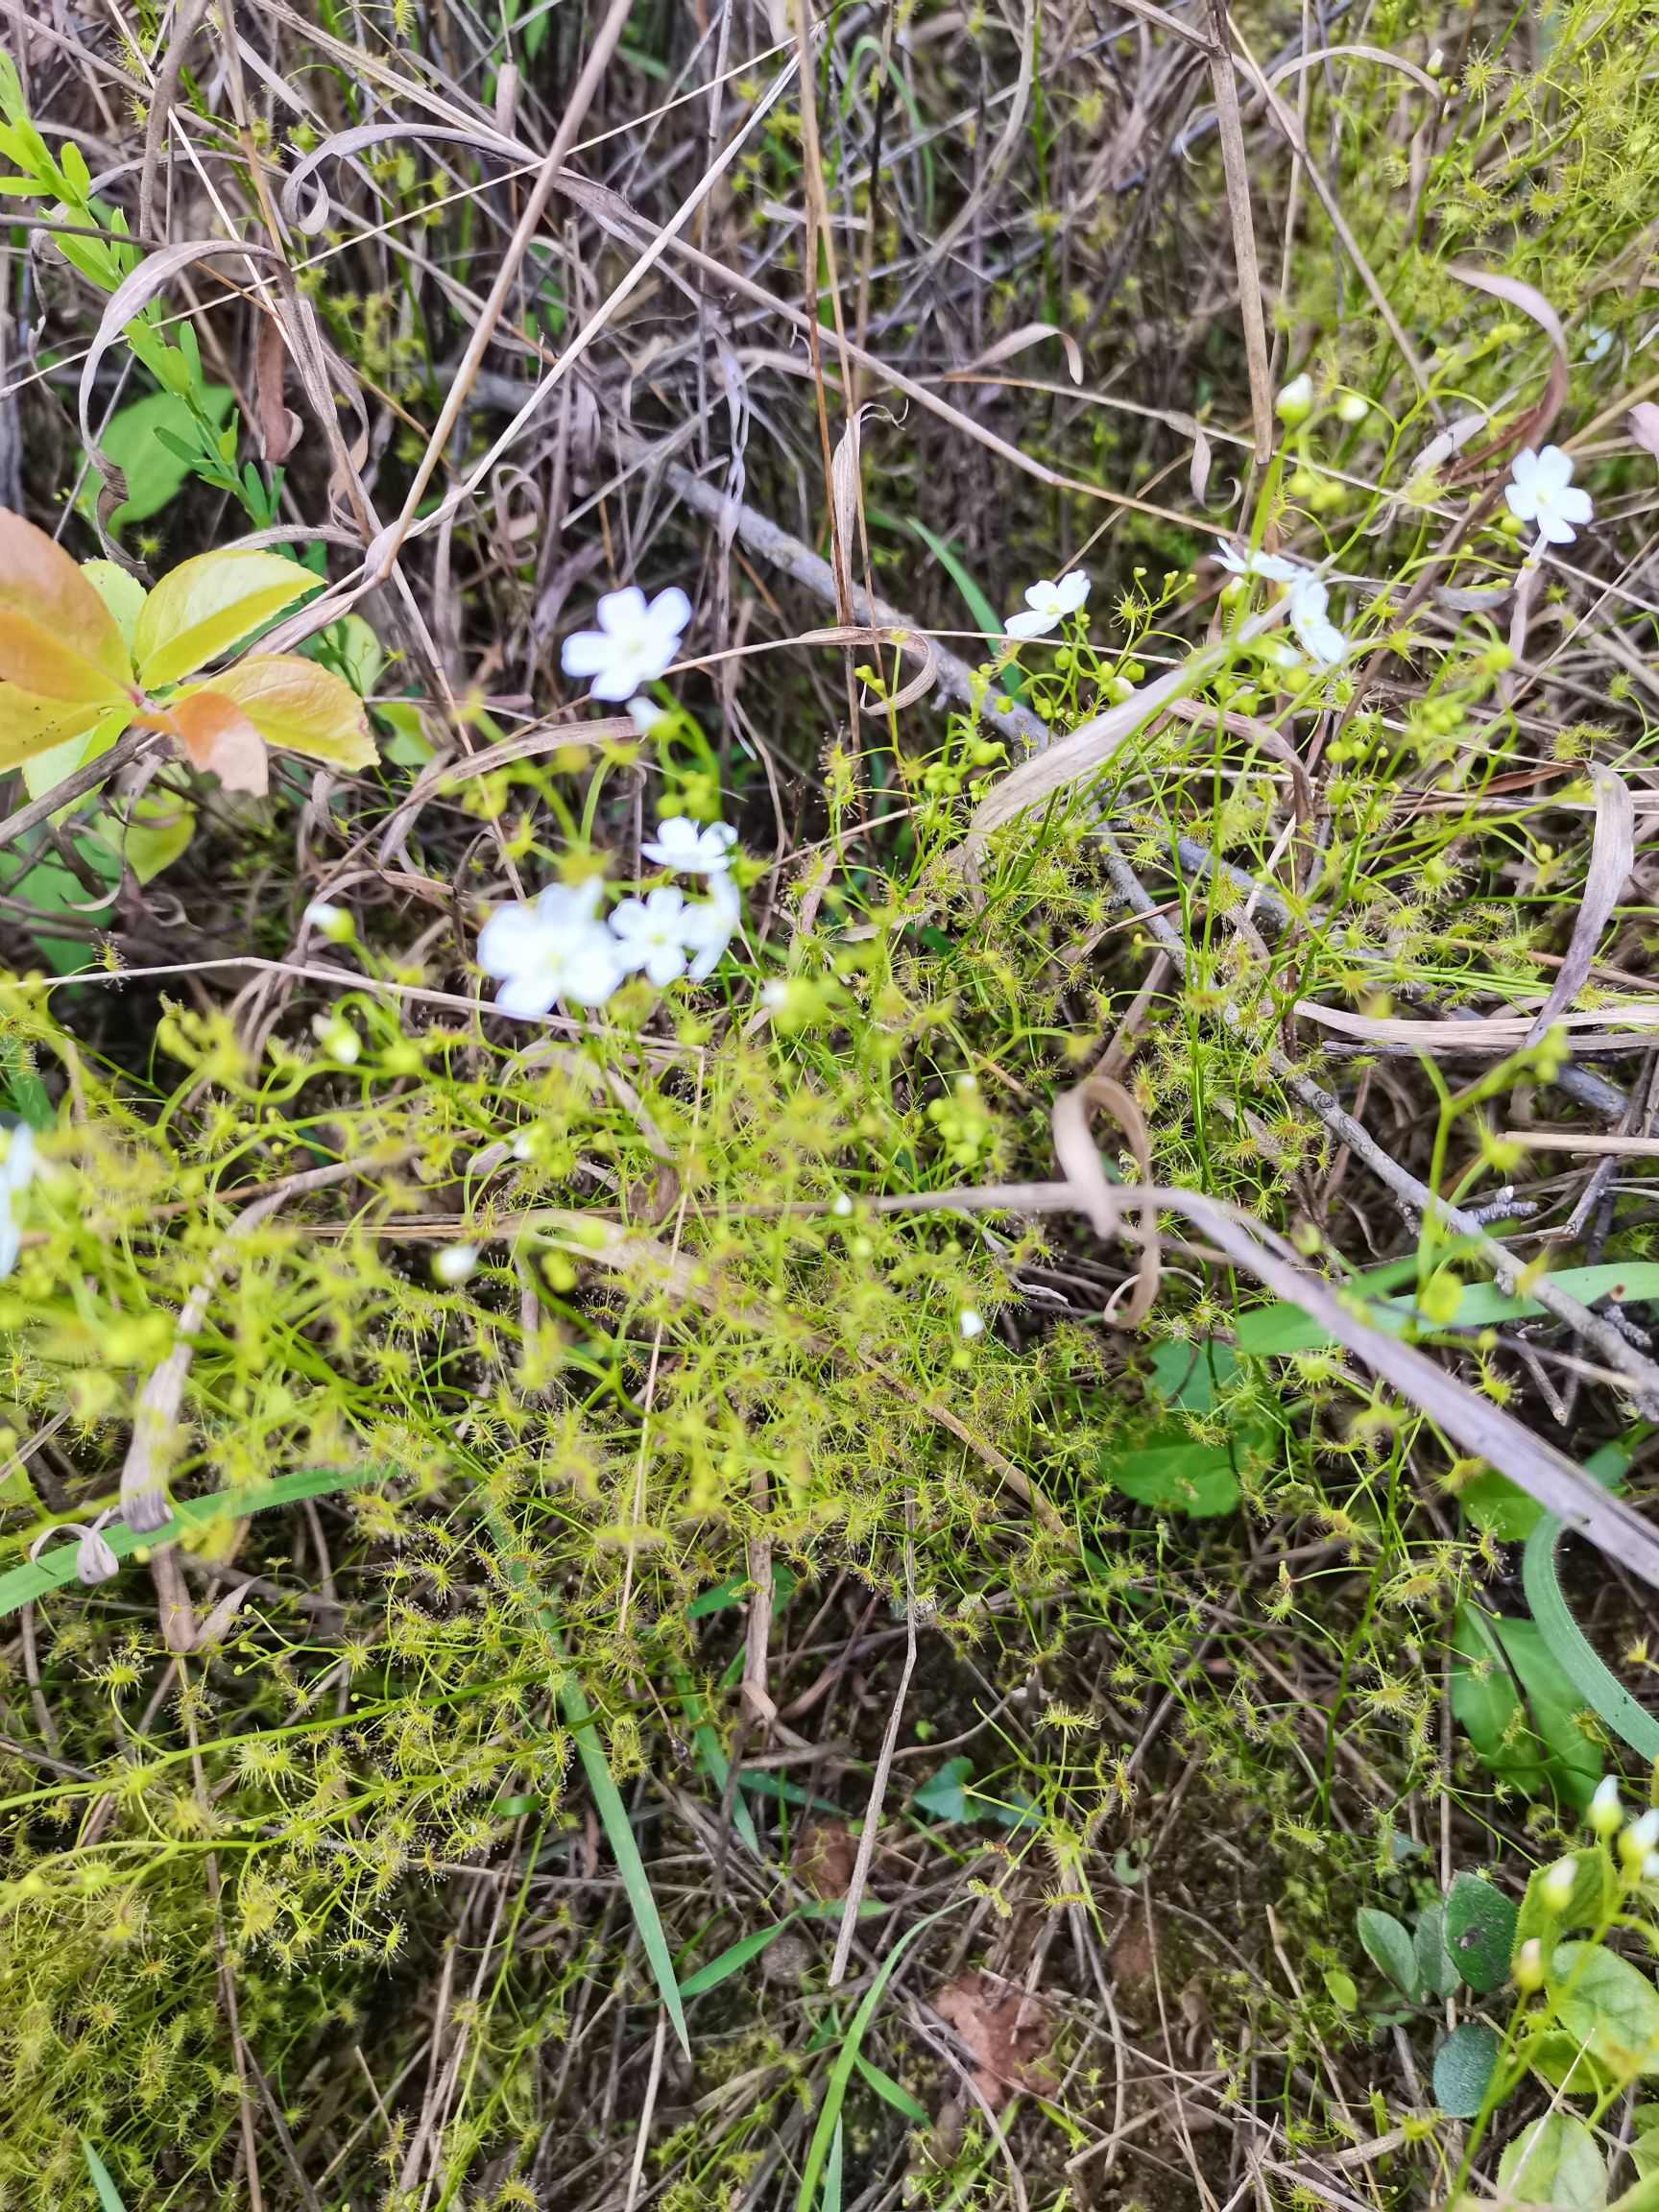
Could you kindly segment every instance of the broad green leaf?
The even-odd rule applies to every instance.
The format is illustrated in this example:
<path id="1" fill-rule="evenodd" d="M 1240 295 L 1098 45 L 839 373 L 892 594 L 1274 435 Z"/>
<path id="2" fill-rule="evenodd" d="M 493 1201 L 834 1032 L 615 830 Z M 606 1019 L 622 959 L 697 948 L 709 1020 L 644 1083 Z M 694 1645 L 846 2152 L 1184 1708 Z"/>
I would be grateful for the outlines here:
<path id="1" fill-rule="evenodd" d="M 69 555 L 42 531 L 9 510 L 0 508 L 0 681 L 41 698 L 109 711 L 132 680 L 129 657 L 118 625 L 95 589 Z"/>
<path id="2" fill-rule="evenodd" d="M 1379 1909 L 1369 1907 L 1359 1909 L 1355 1918 L 1359 1941 L 1374 1964 L 1407 1996 L 1417 1996 L 1420 1985 L 1415 1951 L 1409 1931 L 1393 1915 Z"/>
<path id="3" fill-rule="evenodd" d="M 117 411 L 99 441 L 105 457 L 120 469 L 127 484 L 127 498 L 109 519 L 109 527 L 118 531 L 127 524 L 150 519 L 171 502 L 192 471 L 190 463 L 157 434 L 164 431 L 190 449 L 196 423 L 190 406 L 178 395 L 164 389 L 134 401 Z M 197 397 L 217 429 L 226 423 L 235 400 L 228 387 L 209 385 L 200 389 Z M 89 515 L 95 502 L 85 493 L 82 502 Z"/>
<path id="4" fill-rule="evenodd" d="M 1516 1949 L 1530 1939 L 1598 1925 L 1611 1909 L 1616 1895 L 1616 1883 L 1610 1860 L 1600 1848 L 1589 1847 L 1574 1853 L 1575 1878 L 1566 1907 L 1551 1912 L 1544 1900 L 1544 1882 L 1553 1862 L 1533 1871 L 1518 1911 L 1515 1938 Z"/>
<path id="5" fill-rule="evenodd" d="M 102 2212 L 127 2212 L 119 2192 L 102 2158 L 86 2137 L 83 2135 L 82 2144 L 86 2164 Z"/>
<path id="6" fill-rule="evenodd" d="M 236 703 L 269 747 L 292 751 L 348 772 L 373 764 L 377 756 L 362 703 L 343 679 L 299 656 L 252 656 L 214 680 L 212 689 Z"/>
<path id="7" fill-rule="evenodd" d="M 964 1753 L 948 1761 L 930 1777 L 917 1788 L 911 1797 L 912 1808 L 926 1817 L 948 1822 L 965 1823 L 978 1817 L 976 1807 L 971 1806 L 968 1780 L 973 1772 L 973 1759 Z"/>
<path id="8" fill-rule="evenodd" d="M 1527 2123 L 1504 2149 L 1499 2164 L 1499 2188 L 1517 2204 L 1555 2207 L 1558 2212 L 1601 2212 L 1607 2198 L 1606 2163 L 1589 2128 L 1575 2115 L 1557 2109 Z"/>
<path id="9" fill-rule="evenodd" d="M 1167 1406 L 1200 1415 L 1214 1410 L 1217 1392 L 1238 1370 L 1238 1359 L 1230 1347 L 1211 1338 L 1196 1341 L 1166 1340 L 1153 1345 L 1150 1352 L 1150 1387 Z"/>
<path id="10" fill-rule="evenodd" d="M 795 1916 L 792 1912 L 771 1926 L 744 1936 L 679 1984 L 681 1997 L 687 1998 L 698 1996 L 720 1984 L 767 1949 L 791 1924 Z"/>
<path id="11" fill-rule="evenodd" d="M 855 2056 L 855 2070 L 878 2097 L 918 2127 L 929 2126 L 929 2116 L 924 2106 L 901 2084 L 860 2054 Z"/>
<path id="12" fill-rule="evenodd" d="M 1516 1905 L 1486 1880 L 1466 1871 L 1455 1876 L 1446 1898 L 1444 1911 L 1444 1939 L 1448 1957 L 1455 1960 L 1462 1980 L 1476 1992 L 1486 1993 L 1503 1985 L 1509 1977 L 1518 1916 Z"/>
<path id="13" fill-rule="evenodd" d="M 1460 1978 L 1458 1965 L 1448 1956 L 1444 1935 L 1445 1916 L 1443 1905 L 1437 1902 L 1427 1907 L 1420 1915 L 1414 1933 L 1413 1946 L 1420 1981 L 1425 1988 L 1437 1997 L 1449 1997 L 1456 1989 Z"/>
<path id="14" fill-rule="evenodd" d="M 97 722 L 91 730 L 55 745 L 22 762 L 22 775 L 31 799 L 42 798 L 93 758 L 108 751 L 126 729 L 132 716 L 126 704 Z"/>
<path id="15" fill-rule="evenodd" d="M 226 653 L 319 588 L 319 579 L 299 565 L 265 552 L 215 552 L 188 561 L 169 572 L 151 591 L 135 624 L 134 648 L 140 676 L 147 687 L 176 683 Z"/>
<path id="16" fill-rule="evenodd" d="M 1614 2078 L 1586 2052 L 1573 2034 L 1556 2029 L 1544 2034 L 1528 2047 L 1527 2058 L 1534 2071 L 1550 2085 L 1572 2095 L 1602 2096 L 1616 2086 Z"/>
<path id="17" fill-rule="evenodd" d="M 93 587 L 115 621 L 131 658 L 137 620 L 148 596 L 146 589 L 138 580 L 114 562 L 99 558 L 81 564 L 81 572 Z"/>
<path id="18" fill-rule="evenodd" d="M 139 883 L 148 883 L 181 856 L 192 841 L 197 818 L 195 809 L 182 799 L 169 792 L 145 793 L 132 811 L 123 845 L 123 856 Z"/>
<path id="19" fill-rule="evenodd" d="M 1495 2032 L 1481 2022 L 1468 2022 L 1455 2027 L 1435 2055 L 1432 2075 L 1433 2093 L 1440 2109 L 1452 2118 L 1473 2118 L 1479 2111 L 1498 2060 L 1499 2043 Z"/>
<path id="20" fill-rule="evenodd" d="M 1457 1491 L 1456 1500 L 1475 1526 L 1504 1541 L 1521 1541 L 1529 1536 L 1544 1513 L 1544 1508 L 1506 1478 L 1488 1468 Z M 1629 1465 L 1629 1455 L 1616 1443 L 1601 1447 L 1584 1462 L 1584 1471 L 1611 1489 L 1619 1485 Z"/>
<path id="21" fill-rule="evenodd" d="M 1234 1510 L 1239 1501 L 1239 1489 L 1235 1467 L 1235 1448 L 1230 1444 L 1207 1445 L 1194 1440 L 1181 1424 L 1168 1424 L 1154 1433 L 1169 1440 L 1131 1451 L 1106 1450 L 1100 1460 L 1101 1474 L 1122 1494 L 1156 1510 L 1179 1513 L 1190 1518 L 1213 1518 Z"/>
<path id="22" fill-rule="evenodd" d="M 1325 1969 L 1323 1979 L 1328 1994 L 1342 2012 L 1353 2013 L 1357 2008 L 1358 2001 L 1358 1987 L 1350 1975 L 1338 1968 Z"/>
<path id="23" fill-rule="evenodd" d="M 1659 2127 L 1648 2127 L 1636 2136 L 1630 2147 L 1630 2153 L 1639 2177 L 1647 2178 L 1659 2176 Z"/>
<path id="24" fill-rule="evenodd" d="M 1534 1621 L 1500 1618 L 1493 1624 L 1526 1694 L 1534 1728 L 1547 1752 L 1547 1776 L 1561 1796 L 1582 1815 L 1602 1774 L 1603 1755 L 1579 1723 L 1579 1716 L 1586 1712 L 1586 1701 L 1551 1652 L 1540 1627 Z"/>
<path id="25" fill-rule="evenodd" d="M 1599 1945 L 1575 1941 L 1557 1946 L 1551 1962 L 1549 1991 L 1561 2026 L 1620 2081 L 1641 2074 L 1659 2075 L 1659 1997 L 1648 1979 L 1625 1960 Z"/>

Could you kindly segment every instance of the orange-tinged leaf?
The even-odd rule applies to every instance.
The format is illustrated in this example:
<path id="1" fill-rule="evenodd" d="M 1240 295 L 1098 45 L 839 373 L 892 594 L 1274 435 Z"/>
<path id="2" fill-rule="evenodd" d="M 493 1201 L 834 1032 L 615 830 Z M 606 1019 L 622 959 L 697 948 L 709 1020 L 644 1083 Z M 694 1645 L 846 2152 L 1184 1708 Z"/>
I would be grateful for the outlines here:
<path id="1" fill-rule="evenodd" d="M 150 593 L 134 624 L 134 652 L 142 681 L 152 686 L 180 681 L 225 653 L 320 587 L 320 580 L 307 570 L 274 554 L 259 552 L 217 552 L 198 557 L 170 571 Z"/>
<path id="2" fill-rule="evenodd" d="M 197 768 L 215 774 L 223 788 L 263 795 L 268 788 L 269 767 L 267 749 L 256 727 L 236 702 L 216 689 L 203 687 L 169 703 L 168 711 L 188 757 Z"/>
<path id="3" fill-rule="evenodd" d="M 349 772 L 369 765 L 377 757 L 363 704 L 349 686 L 334 674 L 297 655 L 252 656 L 215 681 L 215 688 L 239 704 L 269 745 L 293 751 Z"/>
<path id="4" fill-rule="evenodd" d="M 108 710 L 107 701 L 72 702 L 31 694 L 12 683 L 0 684 L 0 771 L 9 770 L 69 740 L 81 737 L 91 732 Z"/>
<path id="5" fill-rule="evenodd" d="M 131 682 L 131 668 L 118 623 L 72 559 L 42 531 L 10 510 L 0 508 L 0 678 L 33 694 L 57 700 L 108 704 Z"/>

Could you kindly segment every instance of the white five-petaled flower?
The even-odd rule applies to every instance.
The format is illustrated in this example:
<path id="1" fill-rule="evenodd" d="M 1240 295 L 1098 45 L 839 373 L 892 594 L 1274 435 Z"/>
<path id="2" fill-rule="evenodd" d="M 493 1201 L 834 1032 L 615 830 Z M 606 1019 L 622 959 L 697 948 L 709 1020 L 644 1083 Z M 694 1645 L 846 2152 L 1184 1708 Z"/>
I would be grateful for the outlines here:
<path id="1" fill-rule="evenodd" d="M 682 891 L 672 887 L 659 887 L 642 899 L 631 898 L 619 902 L 610 921 L 619 945 L 621 957 L 629 972 L 642 972 L 661 989 L 684 975 L 687 965 L 686 932 L 689 916 Z"/>
<path id="2" fill-rule="evenodd" d="M 637 585 L 601 596 L 596 606 L 597 630 L 576 632 L 564 641 L 561 662 L 565 675 L 589 679 L 593 697 L 607 701 L 632 701 L 641 687 L 661 678 L 676 659 L 692 613 L 685 592 L 674 586 L 648 601 Z"/>
<path id="3" fill-rule="evenodd" d="M 1339 667 L 1348 655 L 1348 640 L 1329 618 L 1329 593 L 1323 582 L 1307 573 L 1299 578 L 1291 589 L 1289 605 L 1290 620 L 1298 639 L 1310 659 L 1321 669 Z"/>
<path id="4" fill-rule="evenodd" d="M 501 1011 L 519 1020 L 545 1016 L 560 998 L 580 1006 L 596 1006 L 608 999 L 627 973 L 622 950 L 614 936 L 596 917 L 603 887 L 600 878 L 591 878 L 580 886 L 551 885 L 533 902 L 504 906 L 490 916 L 478 937 L 477 961 L 484 973 L 501 980 L 495 1002 Z"/>
<path id="5" fill-rule="evenodd" d="M 1509 510 L 1520 521 L 1535 523 L 1540 542 L 1566 545 L 1575 540 L 1577 528 L 1591 521 L 1594 510 L 1589 494 L 1572 484 L 1575 462 L 1563 448 L 1551 445 L 1538 453 L 1529 447 L 1517 455 L 1512 467 L 1512 480 L 1504 489 Z"/>
<path id="6" fill-rule="evenodd" d="M 710 974 L 724 953 L 740 921 L 740 902 L 738 890 L 729 875 L 722 873 L 711 877 L 709 899 L 689 904 L 685 915 L 685 942 L 691 960 L 686 972 L 689 981 L 700 982 Z"/>
<path id="7" fill-rule="evenodd" d="M 0 1278 L 10 1274 L 15 1265 L 21 1247 L 21 1200 L 37 1168 L 33 1131 L 27 1124 L 19 1124 L 9 1132 L 4 1158 L 0 1163 Z"/>
<path id="8" fill-rule="evenodd" d="M 1278 583 L 1293 583 L 1305 572 L 1299 564 L 1286 557 L 1258 550 L 1249 550 L 1240 556 L 1225 540 L 1217 539 L 1217 557 L 1221 565 L 1231 573 L 1240 577 L 1256 576 Z"/>
<path id="9" fill-rule="evenodd" d="M 687 816 L 678 815 L 660 821 L 655 841 L 641 845 L 642 854 L 661 866 L 684 874 L 715 875 L 728 870 L 732 849 L 736 841 L 736 830 L 719 821 L 701 828 Z"/>
<path id="10" fill-rule="evenodd" d="M 1022 638 L 1037 638 L 1051 633 L 1063 619 L 1084 608 L 1091 588 L 1085 570 L 1071 569 L 1057 579 L 1043 579 L 1025 590 L 1025 611 L 1009 615 L 1004 628 L 1009 635 Z"/>

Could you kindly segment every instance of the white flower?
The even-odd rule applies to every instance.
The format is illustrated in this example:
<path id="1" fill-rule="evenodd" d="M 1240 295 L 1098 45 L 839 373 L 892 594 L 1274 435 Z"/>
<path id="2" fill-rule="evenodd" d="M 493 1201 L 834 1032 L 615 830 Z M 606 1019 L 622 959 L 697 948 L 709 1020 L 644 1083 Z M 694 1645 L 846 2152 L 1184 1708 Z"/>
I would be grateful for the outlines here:
<path id="1" fill-rule="evenodd" d="M 1659 1810 L 1649 1810 L 1632 1822 L 1619 1839 L 1619 1853 L 1627 1867 L 1641 1867 L 1653 1855 L 1659 1842 Z"/>
<path id="2" fill-rule="evenodd" d="M 650 737 L 658 727 L 669 719 L 668 711 L 648 697 L 641 695 L 628 701 L 627 711 L 641 737 Z"/>
<path id="3" fill-rule="evenodd" d="M 313 1033 L 329 1058 L 342 1067 L 353 1067 L 361 1055 L 362 1040 L 349 1022 L 340 1017 L 320 1016 L 313 1018 Z"/>
<path id="4" fill-rule="evenodd" d="M 1265 658 L 1271 664 L 1287 671 L 1299 669 L 1304 665 L 1302 656 L 1286 641 L 1282 639 L 1270 643 L 1265 649 Z"/>
<path id="5" fill-rule="evenodd" d="M 985 1325 L 982 1316 L 973 1308 L 965 1308 L 958 1313 L 958 1325 L 960 1333 L 964 1339 L 971 1340 L 982 1333 Z"/>
<path id="6" fill-rule="evenodd" d="M 1644 1863 L 1642 1870 L 1642 1880 L 1648 1882 L 1659 1882 L 1659 1853 L 1648 1857 Z"/>
<path id="7" fill-rule="evenodd" d="M 1348 640 L 1328 617 L 1329 594 L 1322 581 L 1310 575 L 1303 575 L 1292 588 L 1290 597 L 1290 622 L 1306 654 L 1318 667 L 1329 669 L 1340 665 L 1348 655 Z"/>
<path id="8" fill-rule="evenodd" d="M 688 914 L 683 893 L 674 887 L 660 887 L 643 899 L 632 898 L 621 902 L 613 913 L 611 925 L 619 945 L 621 959 L 629 972 L 643 971 L 651 982 L 663 989 L 685 973 Z"/>
<path id="9" fill-rule="evenodd" d="M 701 828 L 686 816 L 674 816 L 659 821 L 656 841 L 641 846 L 642 854 L 664 868 L 686 874 L 714 875 L 729 868 L 731 852 L 736 841 L 736 830 L 720 821 Z"/>
<path id="10" fill-rule="evenodd" d="M 1512 514 L 1523 522 L 1535 522 L 1541 542 L 1565 545 L 1575 540 L 1576 528 L 1591 521 L 1594 509 L 1589 494 L 1572 485 L 1575 465 L 1571 456 L 1558 446 L 1547 445 L 1540 454 L 1528 447 L 1517 456 L 1512 466 L 1512 480 L 1505 488 L 1505 498 Z"/>
<path id="11" fill-rule="evenodd" d="M 1022 638 L 1035 638 L 1047 635 L 1067 616 L 1084 608 L 1091 588 L 1085 570 L 1071 569 L 1056 580 L 1043 579 L 1027 589 L 1024 595 L 1026 611 L 1008 616 L 1005 626 L 1008 635 Z"/>
<path id="12" fill-rule="evenodd" d="M 1544 1876 L 1541 1885 L 1542 1899 L 1546 1907 L 1552 1911 L 1559 1911 L 1565 1909 L 1572 1897 L 1576 1878 L 1576 1860 L 1570 1856 L 1553 1863 Z"/>
<path id="13" fill-rule="evenodd" d="M 648 603 L 637 586 L 600 596 L 596 606 L 597 630 L 574 633 L 564 641 L 561 662 L 565 675 L 589 679 L 593 697 L 608 701 L 630 701 L 642 686 L 660 679 L 676 659 L 691 615 L 690 602 L 679 587 L 668 588 Z"/>
<path id="14" fill-rule="evenodd" d="M 477 1247 L 468 1244 L 458 1244 L 444 1248 L 434 1256 L 431 1263 L 433 1276 L 445 1286 L 457 1286 L 465 1283 L 475 1270 L 479 1256 Z"/>
<path id="15" fill-rule="evenodd" d="M 1340 421 L 1348 425 L 1356 425 L 1365 421 L 1370 411 L 1369 404 L 1358 393 L 1349 392 L 1343 394 L 1337 401 L 1335 411 Z"/>
<path id="16" fill-rule="evenodd" d="M 689 904 L 685 915 L 685 944 L 691 958 L 687 973 L 689 981 L 699 982 L 714 972 L 740 922 L 740 900 L 736 886 L 728 875 L 718 874 L 711 878 L 709 899 Z"/>
<path id="17" fill-rule="evenodd" d="M 1216 557 L 1223 567 L 1233 574 L 1241 577 L 1255 576 L 1280 583 L 1293 583 L 1306 572 L 1297 563 L 1286 557 L 1252 549 L 1240 556 L 1225 540 L 1218 539 Z"/>
<path id="18" fill-rule="evenodd" d="M 333 942 L 348 943 L 355 934 L 353 918 L 344 908 L 325 901 L 316 901 L 304 910 L 303 920 L 306 925 Z"/>
<path id="19" fill-rule="evenodd" d="M 595 916 L 604 886 L 597 877 L 578 886 L 551 885 L 534 902 L 504 906 L 491 915 L 478 938 L 477 962 L 484 973 L 502 981 L 494 1001 L 499 1010 L 518 1020 L 545 1016 L 560 998 L 580 1006 L 597 1006 L 610 998 L 627 972 L 620 946 Z"/>
<path id="20" fill-rule="evenodd" d="M 1584 334 L 1588 342 L 1584 348 L 1582 358 L 1585 363 L 1593 364 L 1604 359 L 1613 347 L 1614 339 L 1612 331 L 1603 326 L 1590 325 L 1585 327 Z"/>
<path id="21" fill-rule="evenodd" d="M 4 1159 L 0 1163 L 0 1278 L 10 1274 L 15 1265 L 21 1247 L 21 1200 L 37 1168 L 33 1131 L 23 1123 L 9 1132 Z"/>
<path id="22" fill-rule="evenodd" d="M 838 1217 L 846 1217 L 851 1215 L 854 1210 L 852 1198 L 844 1191 L 835 1198 L 831 1211 Z"/>
<path id="23" fill-rule="evenodd" d="M 1623 1817 L 1617 1777 L 1608 1774 L 1599 1782 L 1592 1797 L 1588 1815 L 1589 1825 L 1596 1834 L 1602 1837 L 1611 1836 L 1621 1824 Z"/>
<path id="24" fill-rule="evenodd" d="M 1288 427 L 1296 427 L 1308 419 L 1313 404 L 1313 387 L 1310 375 L 1304 372 L 1288 382 L 1280 392 L 1275 402 L 1275 413 Z"/>

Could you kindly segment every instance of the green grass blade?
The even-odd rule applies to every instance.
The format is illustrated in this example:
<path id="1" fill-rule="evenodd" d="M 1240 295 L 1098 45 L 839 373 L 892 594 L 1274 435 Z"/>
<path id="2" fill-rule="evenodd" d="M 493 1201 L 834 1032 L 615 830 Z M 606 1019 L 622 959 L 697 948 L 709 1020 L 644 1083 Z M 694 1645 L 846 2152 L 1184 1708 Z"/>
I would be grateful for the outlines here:
<path id="1" fill-rule="evenodd" d="M 792 1922 L 797 1915 L 790 1913 L 772 1926 L 742 1937 L 679 1984 L 682 1998 L 699 1996 L 721 1984 L 764 1951 Z"/>
<path id="2" fill-rule="evenodd" d="M 243 1489 L 174 1503 L 173 1516 L 160 1529 L 141 1536 L 120 1522 L 107 1527 L 102 1533 L 119 1559 L 142 1548 L 155 1549 L 177 1542 L 223 1516 L 238 1520 L 274 1507 L 355 1487 L 377 1478 L 380 1470 L 367 1465 L 343 1471 L 335 1469 L 303 1470 Z M 76 1544 L 67 1538 L 36 1563 L 27 1563 L 0 1575 L 0 1618 L 75 1579 Z M 26 1544 L 41 1531 L 36 1528 L 19 1540 Z"/>
<path id="3" fill-rule="evenodd" d="M 855 2068 L 860 2077 L 877 2095 L 914 2125 L 927 2127 L 929 2117 L 925 2107 L 903 2086 L 878 2067 L 859 2054 L 855 2060 Z"/>
<path id="4" fill-rule="evenodd" d="M 1573 1685 L 1608 1727 L 1650 1765 L 1659 1760 L 1659 1723 L 1616 1678 L 1582 1634 L 1560 1588 L 1555 1551 L 1564 1527 L 1556 1517 L 1543 1514 L 1526 1542 L 1523 1554 L 1523 1584 L 1534 1622 L 1550 1652 Z"/>
<path id="5" fill-rule="evenodd" d="M 853 2019 L 833 2065 L 808 2150 L 796 2203 L 796 2212 L 811 2212 L 837 2131 L 841 2111 L 858 2055 L 858 2047 L 895 1969 L 910 1945 L 929 1927 L 957 1907 L 953 1902 L 926 1916 L 899 1937 L 887 1954 Z"/>
<path id="6" fill-rule="evenodd" d="M 691 2056 L 681 1994 L 667 1940 L 627 1814 L 597 1736 L 593 1715 L 579 1685 L 572 1677 L 559 1694 L 559 1703 L 571 1733 L 665 2009 L 685 2056 Z M 535 1597 L 534 1619 L 560 1664 L 567 1664 L 554 1608 L 546 1599 L 536 1594 L 525 1562 L 516 1551 L 508 1529 L 497 1513 L 489 1514 L 489 1527 L 504 1575 L 517 1590 Z"/>
<path id="7" fill-rule="evenodd" d="M 126 2208 L 117 2187 L 99 2154 L 87 2138 L 83 2136 L 82 2141 L 84 2157 L 103 2212 L 126 2212 Z"/>
<path id="8" fill-rule="evenodd" d="M 965 565 L 952 545 L 914 517 L 905 517 L 908 526 L 945 569 L 968 607 L 974 623 L 986 638 L 999 645 L 1004 628 L 989 599 Z M 1003 690 L 1011 699 L 1022 700 L 1022 684 L 1017 669 L 1003 669 L 999 679 Z"/>
<path id="9" fill-rule="evenodd" d="M 843 2128 L 842 2123 L 836 2122 L 826 2164 L 821 2201 L 822 2212 L 841 2212 L 842 2198 Z"/>
<path id="10" fill-rule="evenodd" d="M 560 1702 L 580 1758 L 664 2006 L 684 2054 L 690 2058 L 690 2048 L 682 1999 L 670 1950 L 627 1813 L 600 1745 L 592 1714 L 579 1686 L 572 1680 L 560 1695 Z"/>

